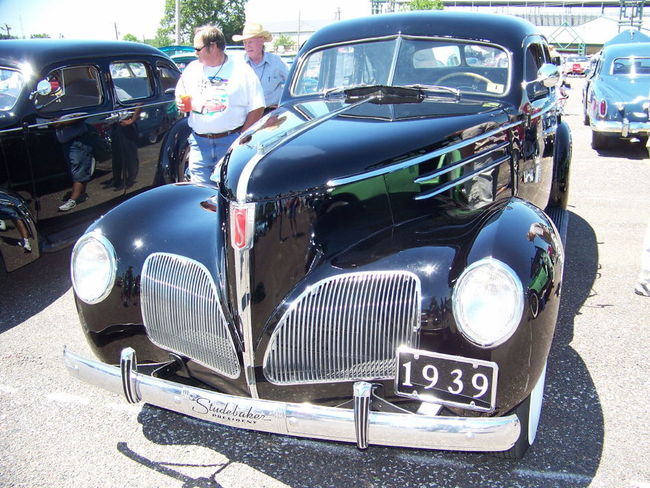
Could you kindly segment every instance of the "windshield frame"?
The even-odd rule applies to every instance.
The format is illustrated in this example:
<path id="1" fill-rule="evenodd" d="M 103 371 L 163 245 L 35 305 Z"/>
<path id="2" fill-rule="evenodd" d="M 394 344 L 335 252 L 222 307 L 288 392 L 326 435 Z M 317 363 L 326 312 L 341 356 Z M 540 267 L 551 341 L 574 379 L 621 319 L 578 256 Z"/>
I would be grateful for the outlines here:
<path id="1" fill-rule="evenodd" d="M 312 57 L 318 53 L 333 49 L 338 49 L 347 47 L 386 41 L 396 41 L 393 45 L 392 60 L 386 82 L 386 86 L 408 86 L 412 83 L 394 83 L 397 67 L 402 45 L 406 41 L 427 41 L 489 48 L 500 51 L 506 61 L 506 72 L 505 83 L 501 84 L 502 88 L 498 93 L 491 93 L 487 91 L 475 91 L 461 90 L 462 95 L 496 98 L 504 98 L 511 95 L 512 85 L 512 76 L 514 71 L 513 55 L 511 51 L 505 47 L 495 43 L 473 39 L 430 36 L 422 36 L 399 34 L 392 34 L 387 36 L 371 37 L 321 45 L 310 50 L 300 57 L 289 86 L 289 93 L 292 98 L 323 97 L 330 91 L 339 89 L 343 90 L 349 87 L 356 87 L 360 85 L 343 85 L 335 87 L 327 87 L 313 92 L 305 93 L 298 90 L 299 83 L 303 81 L 308 64 Z M 457 65 L 470 68 L 472 65 Z M 455 89 L 456 87 L 448 86 Z"/>

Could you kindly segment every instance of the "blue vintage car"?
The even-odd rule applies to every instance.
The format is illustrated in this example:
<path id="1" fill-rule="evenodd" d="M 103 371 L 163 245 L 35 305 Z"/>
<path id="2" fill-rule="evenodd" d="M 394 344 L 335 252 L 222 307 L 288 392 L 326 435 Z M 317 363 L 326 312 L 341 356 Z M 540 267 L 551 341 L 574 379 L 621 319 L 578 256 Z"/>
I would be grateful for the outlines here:
<path id="1" fill-rule="evenodd" d="M 628 140 L 637 139 L 643 146 L 647 143 L 650 130 L 650 43 L 645 42 L 608 45 L 603 49 L 590 76 L 589 84 L 584 94 L 583 105 L 585 124 L 590 126 L 592 131 L 592 148 L 597 149 L 604 149 L 613 142 L 620 139 Z"/>
<path id="2" fill-rule="evenodd" d="M 70 373 L 82 380 L 124 394 L 129 403 L 141 401 L 219 424 L 268 432 L 369 445 L 498 452 L 505 457 L 520 458 L 534 441 L 542 406 L 545 372 L 559 308 L 564 260 L 562 233 L 567 198 L 571 140 L 558 103 L 559 70 L 552 62 L 548 42 L 530 23 L 512 17 L 446 12 L 418 12 L 360 18 L 331 24 L 309 38 L 294 61 L 279 107 L 238 137 L 213 176 L 214 185 L 175 183 L 153 189 L 112 210 L 90 227 L 73 250 L 72 274 L 81 327 L 98 359 L 84 358 L 67 349 L 64 356 Z M 164 159 L 169 176 L 180 173 L 186 127 L 180 120 L 165 138 L 172 143 Z"/>

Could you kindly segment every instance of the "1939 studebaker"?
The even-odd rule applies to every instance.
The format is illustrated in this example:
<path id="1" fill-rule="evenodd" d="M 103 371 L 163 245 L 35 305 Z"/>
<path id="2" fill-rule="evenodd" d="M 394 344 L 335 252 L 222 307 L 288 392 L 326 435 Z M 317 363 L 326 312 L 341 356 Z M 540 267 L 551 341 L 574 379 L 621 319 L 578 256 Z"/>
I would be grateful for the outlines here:
<path id="1" fill-rule="evenodd" d="M 99 361 L 64 351 L 68 371 L 82 380 L 125 395 L 128 402 L 145 402 L 211 422 L 268 432 L 355 443 L 361 448 L 374 444 L 434 449 L 499 452 L 504 457 L 521 457 L 534 440 L 541 409 L 546 365 L 558 314 L 564 261 L 563 238 L 572 139 L 557 107 L 558 68 L 550 63 L 548 44 L 529 23 L 510 17 L 439 12 L 380 15 L 335 23 L 317 32 L 304 44 L 292 67 L 280 107 L 238 138 L 213 174 L 215 186 L 181 183 L 159 186 L 117 207 L 91 226 L 74 247 L 71 270 L 82 329 Z"/>

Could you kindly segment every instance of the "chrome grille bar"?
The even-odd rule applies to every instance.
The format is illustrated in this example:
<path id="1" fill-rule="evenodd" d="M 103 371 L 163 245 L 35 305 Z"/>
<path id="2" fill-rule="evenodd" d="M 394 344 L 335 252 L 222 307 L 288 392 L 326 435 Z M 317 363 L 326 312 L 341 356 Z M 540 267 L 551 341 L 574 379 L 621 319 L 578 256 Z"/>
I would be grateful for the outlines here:
<path id="1" fill-rule="evenodd" d="M 158 346 L 175 353 L 186 356 L 230 378 L 237 378 L 240 373 L 240 367 L 232 337 L 217 298 L 216 286 L 208 270 L 201 263 L 183 256 L 166 253 L 154 253 L 147 257 L 142 270 L 141 288 L 143 321 L 148 335 L 152 342 Z"/>
<path id="2" fill-rule="evenodd" d="M 420 313 L 420 282 L 413 273 L 398 271 L 387 271 L 344 274 L 324 280 L 312 286 L 299 297 L 281 319 L 272 336 L 264 358 L 264 372 L 268 380 L 275 384 L 303 384 L 325 381 L 329 382 L 394 378 L 395 372 L 395 350 L 401 344 L 413 344 L 417 342 Z"/>

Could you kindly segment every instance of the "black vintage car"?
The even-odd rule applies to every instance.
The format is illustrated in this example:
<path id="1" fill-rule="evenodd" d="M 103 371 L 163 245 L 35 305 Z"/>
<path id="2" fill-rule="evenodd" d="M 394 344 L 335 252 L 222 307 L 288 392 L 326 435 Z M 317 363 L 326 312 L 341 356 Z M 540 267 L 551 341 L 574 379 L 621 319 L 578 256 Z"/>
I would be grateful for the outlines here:
<path id="1" fill-rule="evenodd" d="M 166 132 L 179 117 L 174 101 L 174 89 L 180 73 L 174 63 L 157 49 L 139 43 L 54 40 L 0 40 L 0 255 L 6 269 L 10 271 L 38 258 L 41 252 L 72 244 L 99 215 L 126 198 L 166 180 L 158 174 L 160 144 Z M 82 194 L 69 205 L 72 184 L 67 151 L 82 153 L 89 179 Z"/>
<path id="2" fill-rule="evenodd" d="M 142 194 L 117 207 L 91 226 L 74 248 L 71 269 L 81 326 L 99 362 L 66 350 L 64 356 L 71 375 L 126 396 L 129 402 L 142 401 L 211 422 L 269 432 L 356 443 L 361 449 L 371 444 L 421 448 L 497 452 L 506 457 L 520 457 L 533 442 L 541 410 L 546 365 L 558 313 L 564 261 L 562 231 L 567 200 L 571 139 L 557 107 L 558 68 L 550 63 L 548 44 L 530 23 L 510 17 L 439 12 L 380 15 L 335 23 L 315 33 L 304 45 L 292 66 L 280 107 L 238 138 L 215 172 L 215 185 L 169 184 Z"/>

